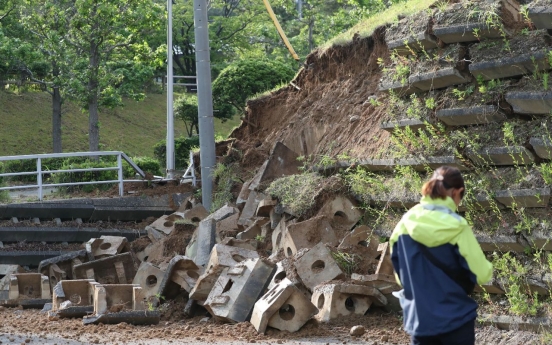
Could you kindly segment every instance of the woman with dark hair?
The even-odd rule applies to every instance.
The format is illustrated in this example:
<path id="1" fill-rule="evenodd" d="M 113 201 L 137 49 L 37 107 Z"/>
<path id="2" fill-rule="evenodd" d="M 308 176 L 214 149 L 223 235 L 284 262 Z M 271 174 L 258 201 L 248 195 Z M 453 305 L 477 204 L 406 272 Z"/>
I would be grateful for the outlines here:
<path id="1" fill-rule="evenodd" d="M 395 228 L 390 239 L 392 261 L 398 281 L 404 289 L 397 293 L 403 312 L 404 328 L 411 336 L 411 344 L 416 345 L 434 344 L 451 345 L 473 345 L 475 341 L 475 320 L 477 316 L 477 304 L 469 295 L 477 284 L 487 283 L 492 278 L 492 264 L 487 260 L 466 220 L 455 212 L 464 195 L 465 189 L 464 181 L 459 170 L 453 167 L 443 166 L 436 170 L 430 180 L 423 185 L 421 201 L 404 215 Z"/>

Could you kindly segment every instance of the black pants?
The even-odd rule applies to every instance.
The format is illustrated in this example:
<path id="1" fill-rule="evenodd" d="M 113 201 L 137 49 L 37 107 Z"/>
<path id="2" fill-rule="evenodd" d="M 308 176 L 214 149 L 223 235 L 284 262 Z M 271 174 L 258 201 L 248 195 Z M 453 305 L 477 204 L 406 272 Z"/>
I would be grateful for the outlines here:
<path id="1" fill-rule="evenodd" d="M 411 345 L 475 345 L 475 319 L 454 330 L 443 334 L 432 336 L 423 336 L 425 337 L 413 336 L 411 338 Z"/>

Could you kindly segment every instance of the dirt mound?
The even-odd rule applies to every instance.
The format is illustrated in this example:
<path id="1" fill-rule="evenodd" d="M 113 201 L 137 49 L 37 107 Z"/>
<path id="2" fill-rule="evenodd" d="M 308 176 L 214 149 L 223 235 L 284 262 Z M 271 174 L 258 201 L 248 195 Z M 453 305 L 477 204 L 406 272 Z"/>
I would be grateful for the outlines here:
<path id="1" fill-rule="evenodd" d="M 323 52 L 314 52 L 308 56 L 304 66 L 292 84 L 264 97 L 249 101 L 245 118 L 241 126 L 231 134 L 237 139 L 236 147 L 244 149 L 244 155 L 242 161 L 243 166 L 259 166 L 264 160 L 276 141 L 280 141 L 300 155 L 328 155 L 333 157 L 339 154 L 346 154 L 354 158 L 373 158 L 379 150 L 387 146 L 390 134 L 380 129 L 380 123 L 384 115 L 382 109 L 376 109 L 369 100 L 376 97 L 378 81 L 382 75 L 378 65 L 378 58 L 388 59 L 388 51 L 383 37 L 384 29 L 379 29 L 370 38 L 356 39 L 348 45 L 333 47 Z"/>

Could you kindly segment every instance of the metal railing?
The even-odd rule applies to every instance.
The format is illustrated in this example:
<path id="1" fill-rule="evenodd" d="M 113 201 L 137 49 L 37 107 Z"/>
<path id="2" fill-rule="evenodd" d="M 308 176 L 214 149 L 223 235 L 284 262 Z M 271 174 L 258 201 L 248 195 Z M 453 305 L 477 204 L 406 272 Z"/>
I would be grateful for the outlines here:
<path id="1" fill-rule="evenodd" d="M 22 185 L 6 187 L 1 187 L 0 190 L 34 189 L 38 189 L 38 197 L 41 202 L 43 199 L 43 187 L 50 187 L 70 186 L 99 184 L 119 183 L 119 195 L 123 197 L 123 182 L 137 182 L 143 180 L 123 180 L 123 169 L 122 160 L 124 159 L 141 177 L 145 178 L 145 174 L 125 153 L 118 151 L 99 151 L 97 152 L 85 152 L 63 153 L 28 155 L 12 156 L 6 156 L 0 157 L 0 162 L 5 161 L 36 159 L 36 171 L 28 171 L 9 173 L 0 173 L 0 177 L 23 176 L 36 175 L 38 183 L 30 185 Z M 113 167 L 76 169 L 50 170 L 43 170 L 42 164 L 44 159 L 55 158 L 80 157 L 98 157 L 101 156 L 117 156 L 117 165 Z M 104 171 L 115 171 L 119 172 L 117 180 L 92 181 L 84 182 L 52 183 L 43 183 L 43 174 L 83 172 Z"/>
<path id="2" fill-rule="evenodd" d="M 189 165 L 183 176 L 181 178 L 180 183 L 184 183 L 187 180 L 192 180 L 192 185 L 195 187 L 197 183 L 196 179 L 194 162 L 193 157 L 193 153 L 190 149 L 189 156 Z"/>

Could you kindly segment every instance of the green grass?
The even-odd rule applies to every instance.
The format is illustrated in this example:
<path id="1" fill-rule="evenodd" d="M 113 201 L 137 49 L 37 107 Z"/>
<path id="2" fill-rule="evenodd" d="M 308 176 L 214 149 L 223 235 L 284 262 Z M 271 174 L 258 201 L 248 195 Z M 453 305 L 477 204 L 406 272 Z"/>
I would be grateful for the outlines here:
<path id="1" fill-rule="evenodd" d="M 367 18 L 362 20 L 350 29 L 334 37 L 318 48 L 322 52 L 334 45 L 344 45 L 352 41 L 353 36 L 355 33 L 359 33 L 360 37 L 363 38 L 370 36 L 377 27 L 392 23 L 398 20 L 398 15 L 408 16 L 428 8 L 431 5 L 437 1 L 434 0 L 409 0 L 392 5 L 385 11 L 378 13 L 374 13 Z"/>
<path id="2" fill-rule="evenodd" d="M 148 94 L 145 100 L 141 102 L 129 100 L 125 102 L 125 107 L 114 109 L 107 109 L 100 112 L 100 145 L 102 150 L 112 150 L 123 151 L 131 156 L 146 156 L 153 157 L 153 145 L 166 137 L 166 94 Z M 0 156 L 11 155 L 52 153 L 51 118 L 51 98 L 49 94 L 42 92 L 28 92 L 17 95 L 13 93 L 0 91 Z M 63 107 L 62 124 L 62 146 L 64 152 L 88 151 L 88 114 L 81 111 L 74 103 L 66 102 Z M 239 115 L 224 123 L 215 118 L 215 132 L 226 138 L 234 127 L 240 124 Z M 175 136 L 185 135 L 185 128 L 182 121 L 175 119 Z"/>

